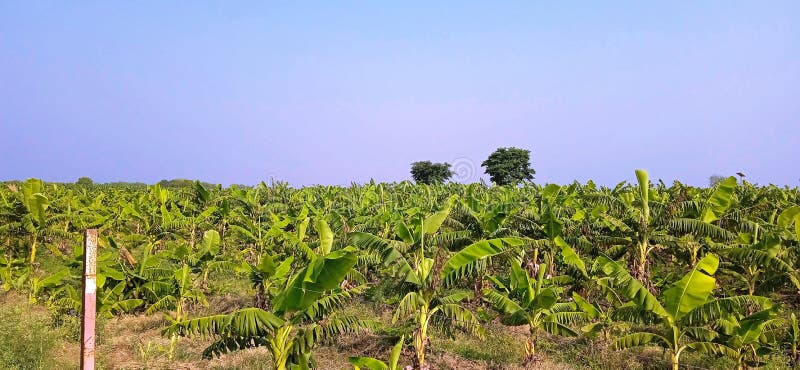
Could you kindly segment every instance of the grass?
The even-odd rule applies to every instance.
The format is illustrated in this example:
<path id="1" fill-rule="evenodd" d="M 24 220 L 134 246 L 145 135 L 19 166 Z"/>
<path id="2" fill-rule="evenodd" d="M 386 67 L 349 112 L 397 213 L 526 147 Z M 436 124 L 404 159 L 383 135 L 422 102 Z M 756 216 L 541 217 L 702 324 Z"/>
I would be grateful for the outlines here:
<path id="1" fill-rule="evenodd" d="M 169 359 L 169 338 L 161 335 L 161 330 L 167 322 L 162 315 L 123 315 L 98 322 L 97 363 L 99 369 L 271 369 L 271 356 L 265 348 L 245 350 L 210 360 L 202 358 L 202 350 L 210 343 L 210 339 L 192 338 L 180 338 L 174 357 Z M 79 325 L 73 320 L 55 320 L 52 314 L 41 306 L 28 303 L 27 297 L 16 294 L 0 294 L 0 369 L 63 369 L 76 368 L 79 358 Z M 522 363 L 527 327 L 506 327 L 493 321 L 486 326 L 486 339 L 482 339 L 460 334 L 451 339 L 436 335 L 432 341 L 428 358 L 433 369 L 524 369 Z M 664 369 L 667 363 L 661 350 L 652 347 L 618 351 L 609 350 L 608 343 L 589 341 L 585 339 L 553 337 L 545 335 L 539 340 L 540 362 L 527 368 L 551 370 L 584 369 Z M 368 356 L 385 359 L 394 343 L 376 334 L 365 333 L 346 336 L 320 346 L 313 352 L 319 369 L 350 369 L 347 356 Z M 210 297 L 209 307 L 196 306 L 192 315 L 200 315 L 233 309 L 249 303 L 249 297 L 228 291 L 224 294 Z M 356 300 L 345 308 L 343 313 L 373 319 L 385 325 L 391 323 L 391 310 L 380 304 Z M 681 358 L 687 369 L 729 369 L 733 367 L 732 361 L 687 352 Z M 787 357 L 780 355 L 762 358 L 765 364 L 761 369 L 772 370 L 787 369 Z M 410 365 L 414 363 L 413 351 L 407 347 L 401 358 L 401 365 Z"/>
<path id="2" fill-rule="evenodd" d="M 482 361 L 490 365 L 522 363 L 524 355 L 524 336 L 508 328 L 496 325 L 489 325 L 486 329 L 486 337 L 484 340 L 471 336 L 460 334 L 452 339 L 440 338 L 433 341 L 434 347 L 457 355 L 466 359 Z"/>
<path id="3" fill-rule="evenodd" d="M 0 299 L 0 368 L 14 370 L 65 368 L 65 364 L 73 363 L 79 357 L 65 358 L 51 355 L 67 345 L 68 332 L 61 328 L 53 327 L 50 315 L 44 308 L 27 303 L 27 297 L 14 294 L 1 294 Z"/>

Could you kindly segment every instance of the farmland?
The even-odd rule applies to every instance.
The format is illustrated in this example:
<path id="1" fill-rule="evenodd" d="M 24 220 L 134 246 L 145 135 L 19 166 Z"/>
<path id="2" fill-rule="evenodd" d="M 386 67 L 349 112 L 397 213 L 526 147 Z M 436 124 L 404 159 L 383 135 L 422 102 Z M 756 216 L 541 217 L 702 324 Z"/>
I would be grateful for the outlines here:
<path id="1" fill-rule="evenodd" d="M 751 368 L 786 369 L 798 366 L 800 338 L 800 189 L 755 185 L 730 176 L 707 188 L 653 181 L 640 169 L 634 182 L 608 187 L 587 183 L 505 186 L 466 184 L 416 185 L 408 182 L 293 188 L 284 183 L 224 187 L 192 182 L 168 185 L 118 184 L 52 184 L 33 179 L 0 185 L 0 313 L 0 368 L 77 367 L 84 229 L 99 228 L 98 285 L 98 361 L 103 368 L 352 368 L 371 369 L 416 368 L 534 368 L 557 369 L 645 368 Z"/>

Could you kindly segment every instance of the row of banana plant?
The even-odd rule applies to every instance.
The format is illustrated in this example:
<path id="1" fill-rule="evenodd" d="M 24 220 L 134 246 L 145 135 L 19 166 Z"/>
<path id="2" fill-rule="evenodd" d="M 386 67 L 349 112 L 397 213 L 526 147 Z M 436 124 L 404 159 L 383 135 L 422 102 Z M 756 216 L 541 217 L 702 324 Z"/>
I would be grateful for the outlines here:
<path id="1" fill-rule="evenodd" d="M 463 332 L 481 337 L 487 321 L 498 320 L 504 325 L 527 326 L 530 334 L 522 345 L 527 363 L 539 360 L 539 343 L 544 333 L 610 342 L 617 350 L 637 346 L 661 346 L 677 370 L 682 353 L 691 351 L 732 358 L 740 367 L 755 366 L 770 353 L 784 352 L 798 364 L 798 333 L 796 315 L 800 301 L 800 210 L 798 189 L 740 183 L 731 176 L 710 189 L 650 181 L 646 172 L 639 170 L 634 184 L 623 182 L 612 188 L 586 184 L 504 187 L 479 184 L 414 185 L 409 183 L 293 188 L 282 182 L 251 187 L 221 187 L 101 186 L 47 184 L 35 179 L 0 186 L 0 282 L 3 290 L 16 289 L 58 312 L 74 316 L 80 309 L 81 231 L 99 227 L 102 237 L 98 268 L 98 309 L 101 314 L 166 312 L 170 323 L 165 331 L 174 345 L 180 336 L 197 335 L 215 338 L 204 354 L 210 356 L 257 346 L 269 347 L 276 369 L 313 367 L 313 347 L 339 335 L 367 330 L 400 339 L 388 361 L 351 357 L 353 366 L 365 368 L 394 368 L 404 347 L 412 347 L 417 368 L 426 368 L 431 336 Z M 190 317 L 191 307 L 206 304 L 210 281 L 216 276 L 246 275 L 252 283 L 253 306 L 205 317 Z M 343 309 L 351 299 L 365 299 L 365 291 L 383 289 L 376 303 L 394 306 L 392 324 L 386 327 L 373 320 L 345 315 Z"/>

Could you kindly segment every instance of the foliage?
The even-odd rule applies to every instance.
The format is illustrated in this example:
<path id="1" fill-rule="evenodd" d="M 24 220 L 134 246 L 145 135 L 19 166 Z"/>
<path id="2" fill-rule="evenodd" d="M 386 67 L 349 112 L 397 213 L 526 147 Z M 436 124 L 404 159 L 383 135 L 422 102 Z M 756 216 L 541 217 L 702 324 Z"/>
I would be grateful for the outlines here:
<path id="1" fill-rule="evenodd" d="M 771 310 L 772 304 L 767 300 L 759 297 L 747 296 L 737 296 L 712 299 L 711 295 L 716 283 L 714 276 L 720 261 L 715 255 L 709 254 L 699 261 L 695 267 L 663 293 L 660 300 L 647 290 L 614 261 L 604 258 L 599 259 L 603 272 L 611 278 L 611 284 L 622 295 L 656 317 L 656 323 L 660 325 L 658 330 L 632 333 L 620 337 L 615 340 L 613 346 L 618 349 L 654 344 L 664 348 L 670 353 L 673 370 L 678 370 L 681 353 L 685 351 L 696 351 L 712 353 L 721 353 L 734 357 L 741 363 L 747 353 L 743 353 L 745 345 L 749 345 L 760 336 L 761 330 L 770 318 L 770 310 L 766 311 L 762 314 L 749 316 L 734 323 L 730 323 L 746 308 L 752 306 L 762 306 Z M 729 324 L 724 327 L 729 330 L 725 333 L 732 337 L 723 344 L 715 342 L 721 335 L 711 328 L 703 326 L 712 323 Z"/>
<path id="2" fill-rule="evenodd" d="M 50 320 L 46 311 L 29 304 L 24 303 L 10 304 L 14 296 L 1 297 L 5 301 L 0 307 L 0 355 L 0 368 L 12 370 L 57 368 L 64 365 L 56 363 L 50 354 L 59 343 L 64 334 L 62 330 L 54 330 L 50 325 Z"/>
<path id="3" fill-rule="evenodd" d="M 719 175 L 711 175 L 709 178 L 709 187 L 713 187 L 717 185 L 721 182 L 726 179 L 726 177 Z"/>
<path id="4" fill-rule="evenodd" d="M 531 335 L 525 345 L 526 353 L 526 362 L 536 362 L 537 346 L 540 332 L 546 332 L 555 335 L 576 337 L 578 334 L 569 326 L 586 320 L 586 313 L 577 311 L 573 304 L 559 302 L 560 289 L 553 285 L 559 278 L 545 279 L 546 266 L 540 264 L 534 271 L 536 276 L 531 276 L 530 272 L 520 267 L 518 262 L 511 265 L 510 274 L 506 282 L 502 282 L 498 279 L 493 279 L 496 289 L 488 289 L 484 292 L 485 300 L 497 311 L 502 315 L 501 319 L 504 324 L 512 326 L 527 325 Z"/>
<path id="5" fill-rule="evenodd" d="M 94 185 L 94 183 L 92 179 L 88 177 L 81 177 L 77 179 L 76 184 L 76 185 L 83 186 L 90 186 Z"/>
<path id="6" fill-rule="evenodd" d="M 480 165 L 486 168 L 486 173 L 489 175 L 492 182 L 499 185 L 515 185 L 521 182 L 533 180 L 535 172 L 530 163 L 530 151 L 513 147 L 506 148 L 498 148 Z"/>
<path id="7" fill-rule="evenodd" d="M 374 358 L 366 357 L 351 357 L 347 360 L 354 366 L 354 370 L 358 370 L 361 368 L 372 370 L 399 370 L 399 365 L 398 365 L 400 356 L 404 343 L 405 337 L 401 336 L 390 352 L 388 362 L 384 362 Z"/>
<path id="8" fill-rule="evenodd" d="M 450 168 L 452 166 L 448 163 L 433 163 L 429 161 L 420 161 L 412 163 L 411 172 L 414 181 L 419 184 L 439 184 L 443 183 L 450 178 L 453 174 Z"/>
<path id="9" fill-rule="evenodd" d="M 0 287 L 50 310 L 59 322 L 74 319 L 81 306 L 82 233 L 86 228 L 98 228 L 101 234 L 98 257 L 98 316 L 105 317 L 128 313 L 165 316 L 170 322 L 166 335 L 212 335 L 215 343 L 206 350 L 207 356 L 263 345 L 287 366 L 313 366 L 313 348 L 341 335 L 366 329 L 391 340 L 404 335 L 419 364 L 426 365 L 425 354 L 454 338 L 482 338 L 485 324 L 495 319 L 506 325 L 529 325 L 528 339 L 509 349 L 512 358 L 533 361 L 549 351 L 547 338 L 554 335 L 578 338 L 567 343 L 604 347 L 654 346 L 664 348 L 672 361 L 705 364 L 724 357 L 725 364 L 751 366 L 797 356 L 798 335 L 790 313 L 798 311 L 800 284 L 800 190 L 757 185 L 727 177 L 709 189 L 652 181 L 646 171 L 637 170 L 637 181 L 604 188 L 591 182 L 562 185 L 525 183 L 514 187 L 452 184 L 370 183 L 345 187 L 316 186 L 297 189 L 279 182 L 225 188 L 192 181 L 145 186 L 140 184 L 53 184 L 34 179 L 0 185 Z M 223 277 L 241 294 L 252 297 L 252 305 L 239 303 L 234 307 L 204 307 Z M 341 309 L 360 298 L 394 313 L 381 325 Z M 658 357 L 645 350 L 641 357 Z"/>

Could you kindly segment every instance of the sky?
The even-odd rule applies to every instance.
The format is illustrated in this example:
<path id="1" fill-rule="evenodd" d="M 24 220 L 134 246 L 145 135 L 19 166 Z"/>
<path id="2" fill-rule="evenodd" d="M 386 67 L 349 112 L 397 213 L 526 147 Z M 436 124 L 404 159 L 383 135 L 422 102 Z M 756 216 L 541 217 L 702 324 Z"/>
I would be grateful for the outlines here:
<path id="1" fill-rule="evenodd" d="M 460 183 L 488 179 L 479 164 L 497 147 L 529 148 L 537 182 L 593 181 L 606 185 L 635 180 L 634 169 L 646 168 L 652 178 L 706 186 L 709 176 L 744 172 L 752 183 L 799 186 L 800 178 L 800 1 L 621 1 L 395 2 L 372 2 L 120 1 L 40 2 L 0 0 L 0 180 L 36 178 L 68 182 L 87 175 L 97 182 L 130 181 L 153 183 L 163 179 L 186 178 L 224 184 L 251 184 L 275 178 L 296 185 L 362 183 L 371 180 L 390 182 L 410 179 L 410 163 L 422 160 L 453 163 Z"/>

